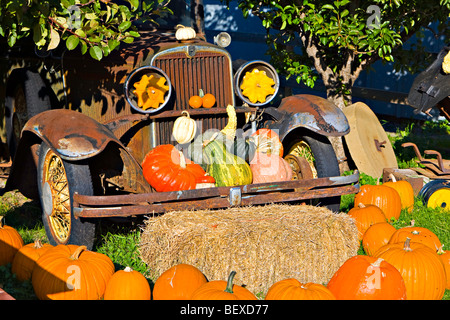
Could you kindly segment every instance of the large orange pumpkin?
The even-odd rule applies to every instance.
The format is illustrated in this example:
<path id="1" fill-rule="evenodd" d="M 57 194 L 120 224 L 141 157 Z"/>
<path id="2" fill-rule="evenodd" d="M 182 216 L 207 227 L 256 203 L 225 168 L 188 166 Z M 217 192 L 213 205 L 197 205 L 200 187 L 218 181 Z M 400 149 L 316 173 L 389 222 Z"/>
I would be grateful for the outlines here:
<path id="1" fill-rule="evenodd" d="M 0 216 L 0 266 L 5 265 L 12 262 L 15 256 L 18 251 L 24 244 L 23 240 L 17 230 L 10 226 L 4 225 L 3 220 L 3 216 Z"/>
<path id="2" fill-rule="evenodd" d="M 232 271 L 229 276 L 228 281 L 220 280 L 216 280 L 210 281 L 204 284 L 197 289 L 191 296 L 191 300 L 257 300 L 253 293 L 252 293 L 247 289 L 241 286 L 235 285 L 233 284 L 233 280 L 236 273 L 235 271 Z"/>
<path id="3" fill-rule="evenodd" d="M 358 255 L 349 259 L 337 270 L 328 283 L 327 287 L 334 295 L 339 300 L 405 300 L 407 296 L 405 284 L 399 271 L 393 266 L 382 259 L 368 256 Z"/>
<path id="4" fill-rule="evenodd" d="M 20 281 L 30 280 L 31 278 L 32 272 L 39 257 L 48 251 L 53 246 L 47 243 L 43 243 L 38 239 L 33 242 L 23 246 L 16 254 L 12 263 L 11 270 L 16 276 L 16 278 Z"/>
<path id="5" fill-rule="evenodd" d="M 85 246 L 69 245 L 59 245 L 50 249 L 38 259 L 32 274 L 32 282 L 33 288 L 38 299 L 43 300 L 96 300 L 102 298 L 107 284 L 114 272 L 114 265 L 110 258 L 103 254 L 87 250 Z"/>
<path id="6" fill-rule="evenodd" d="M 154 284 L 153 293 L 153 300 L 188 300 L 194 291 L 207 282 L 206 278 L 202 272 L 194 266 L 187 264 L 179 264 L 170 268 L 160 275 Z"/>
<path id="7" fill-rule="evenodd" d="M 375 257 L 382 258 L 399 270 L 405 283 L 407 294 L 407 299 L 412 300 L 441 300 L 444 294 L 446 285 L 446 276 L 444 267 L 437 253 L 422 243 L 411 242 L 409 238 L 403 243 L 387 244 L 375 252 Z"/>
<path id="8" fill-rule="evenodd" d="M 134 270 L 127 266 L 124 270 L 120 270 L 114 273 L 110 280 L 108 282 L 104 295 L 104 300 L 151 300 L 151 291 L 150 286 L 146 278 L 139 272 Z"/>
<path id="9" fill-rule="evenodd" d="M 382 210 L 378 207 L 370 204 L 366 205 L 359 203 L 358 206 L 353 208 L 349 210 L 348 215 L 352 217 L 355 221 L 358 231 L 358 239 L 362 240 L 364 234 L 369 227 L 376 223 L 386 222 L 386 218 Z"/>
<path id="10" fill-rule="evenodd" d="M 387 222 L 380 222 L 374 224 L 367 229 L 363 236 L 362 241 L 362 245 L 366 254 L 372 257 L 376 251 L 383 246 L 389 243 L 390 238 L 391 239 L 392 235 L 397 229 Z"/>
<path id="11" fill-rule="evenodd" d="M 398 220 L 399 219 L 402 207 L 401 202 L 400 196 L 396 190 L 388 186 L 382 185 L 362 185 L 359 192 L 355 195 L 355 199 L 354 206 L 358 206 L 359 203 L 368 204 L 372 204 L 378 206 L 382 210 L 385 215 L 387 220 L 389 221 L 392 219 Z"/>
<path id="12" fill-rule="evenodd" d="M 330 290 L 326 287 L 320 284 L 310 282 L 304 284 L 293 278 L 277 281 L 270 287 L 266 295 L 265 300 L 336 300 L 336 299 Z"/>
<path id="13" fill-rule="evenodd" d="M 253 183 L 275 182 L 280 181 L 288 181 L 292 179 L 293 173 L 292 169 L 288 163 L 283 158 L 276 154 L 264 153 L 260 152 L 256 152 L 253 158 L 250 163 L 250 167 L 252 172 L 253 179 Z"/>
<path id="14" fill-rule="evenodd" d="M 441 246 L 438 251 L 438 255 L 444 266 L 444 267 L 446 274 L 446 280 L 447 278 L 446 285 L 446 289 L 450 289 L 450 251 L 446 250 L 443 250 L 443 246 Z"/>
<path id="15" fill-rule="evenodd" d="M 402 209 L 406 209 L 409 213 L 413 210 L 414 204 L 414 191 L 412 185 L 408 181 L 404 180 L 396 180 L 395 176 L 392 174 L 389 175 L 391 181 L 386 182 L 382 185 L 388 186 L 394 189 L 398 192 L 401 199 Z"/>
<path id="16" fill-rule="evenodd" d="M 184 155 L 172 145 L 160 145 L 148 152 L 143 161 L 142 165 L 144 177 L 151 186 L 158 192 L 170 191 L 189 190 L 196 188 L 196 181 L 197 177 L 202 177 L 206 173 L 200 165 L 192 162 L 184 157 Z"/>

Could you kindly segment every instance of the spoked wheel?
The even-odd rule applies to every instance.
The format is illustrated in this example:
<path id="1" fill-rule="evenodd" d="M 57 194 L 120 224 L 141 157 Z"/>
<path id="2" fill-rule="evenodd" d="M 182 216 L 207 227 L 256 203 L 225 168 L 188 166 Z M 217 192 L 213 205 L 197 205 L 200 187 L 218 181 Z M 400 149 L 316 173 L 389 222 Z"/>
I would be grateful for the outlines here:
<path id="1" fill-rule="evenodd" d="M 312 133 L 308 133 L 302 136 L 297 136 L 290 140 L 289 144 L 287 145 L 285 159 L 291 166 L 298 179 L 308 179 L 335 176 L 339 176 L 340 174 L 338 162 L 332 145 L 326 137 Z M 325 206 L 331 210 L 337 212 L 340 208 L 340 196 L 312 201 L 312 204 L 317 204 Z M 296 158 L 302 159 L 299 162 Z"/>
<path id="2" fill-rule="evenodd" d="M 68 244 L 85 245 L 88 249 L 92 249 L 95 232 L 95 223 L 74 217 L 73 200 L 73 196 L 75 192 L 86 195 L 93 195 L 93 188 L 89 168 L 87 164 L 83 162 L 71 162 L 61 159 L 44 141 L 41 146 L 39 157 L 38 180 L 39 193 L 43 210 L 42 217 L 43 223 L 50 243 L 54 245 L 63 244 Z"/>

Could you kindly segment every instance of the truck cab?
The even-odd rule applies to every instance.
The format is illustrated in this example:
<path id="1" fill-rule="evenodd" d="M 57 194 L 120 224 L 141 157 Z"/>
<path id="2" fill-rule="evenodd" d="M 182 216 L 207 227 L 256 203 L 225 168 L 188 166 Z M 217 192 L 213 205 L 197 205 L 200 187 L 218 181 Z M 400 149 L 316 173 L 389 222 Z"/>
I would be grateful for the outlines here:
<path id="1" fill-rule="evenodd" d="M 232 39 L 222 33 L 215 43 L 207 43 L 204 33 L 202 0 L 192 0 L 187 6 L 184 1 L 172 0 L 171 5 L 175 13 L 160 18 L 157 24 L 142 23 L 138 25 L 141 36 L 130 44 L 124 44 L 99 62 L 77 50 L 69 51 L 62 45 L 50 52 L 37 50 L 33 42 L 25 39 L 14 48 L 1 45 L 0 64 L 4 84 L 0 90 L 0 114 L 2 121 L 3 162 L 11 164 L 4 192 L 17 189 L 29 198 L 41 200 L 42 218 L 50 242 L 54 244 L 82 244 L 92 247 L 97 218 L 126 217 L 184 209 L 223 208 L 229 206 L 252 205 L 276 202 L 312 201 L 338 212 L 341 194 L 358 192 L 358 175 L 340 176 L 338 162 L 328 136 L 344 136 L 350 131 L 346 116 L 328 100 L 310 95 L 281 96 L 279 92 L 280 83 L 278 73 L 270 63 L 261 60 L 249 61 L 233 60 L 225 46 Z M 142 162 L 150 151 L 161 145 L 173 144 L 189 159 L 189 144 L 179 144 L 173 136 L 174 122 L 186 111 L 196 124 L 196 137 L 210 130 L 221 130 L 229 123 L 229 105 L 234 107 L 238 131 L 236 138 L 247 139 L 261 129 L 269 129 L 276 133 L 283 147 L 282 157 L 290 164 L 293 173 L 291 181 L 212 187 L 205 189 L 168 192 L 158 192 L 143 176 Z M 243 94 L 242 85 L 245 75 L 255 69 L 272 79 L 272 92 L 257 102 Z M 154 107 L 144 107 L 136 88 L 146 78 L 162 79 L 163 99 Z M 203 92 L 215 96 L 214 106 L 195 108 L 189 104 L 190 98 Z M 177 25 L 193 28 L 195 36 L 187 39 L 177 36 Z"/>

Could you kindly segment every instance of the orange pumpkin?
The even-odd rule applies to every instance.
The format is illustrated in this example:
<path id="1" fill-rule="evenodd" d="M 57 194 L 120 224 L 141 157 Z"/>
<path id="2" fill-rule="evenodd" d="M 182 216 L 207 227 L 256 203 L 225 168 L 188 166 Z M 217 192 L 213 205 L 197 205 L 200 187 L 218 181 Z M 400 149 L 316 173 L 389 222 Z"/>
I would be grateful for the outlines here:
<path id="1" fill-rule="evenodd" d="M 134 270 L 127 266 L 124 270 L 120 270 L 114 273 L 109 281 L 106 287 L 104 295 L 104 300 L 151 300 L 151 291 L 150 286 L 146 278 L 139 272 Z"/>
<path id="2" fill-rule="evenodd" d="M 355 208 L 359 203 L 368 204 L 372 204 L 378 206 L 382 210 L 386 218 L 389 222 L 392 219 L 398 220 L 399 219 L 402 207 L 401 202 L 400 196 L 396 190 L 388 186 L 382 185 L 362 185 L 359 192 L 355 195 L 355 203 L 354 201 Z"/>
<path id="3" fill-rule="evenodd" d="M 265 300 L 336 300 L 336 299 L 330 290 L 326 287 L 320 284 L 310 282 L 305 284 L 303 284 L 296 279 L 291 278 L 276 282 L 270 287 L 266 295 Z"/>
<path id="4" fill-rule="evenodd" d="M 388 244 L 382 247 L 375 253 L 375 257 L 383 259 L 394 266 L 401 274 L 405 283 L 407 295 L 407 299 L 412 300 L 441 300 L 444 294 L 446 285 L 446 276 L 444 267 L 437 253 L 422 243 L 411 242 L 408 237 L 404 243 L 400 243 Z"/>
<path id="5" fill-rule="evenodd" d="M 204 284 L 194 291 L 191 297 L 191 300 L 257 300 L 253 293 L 252 293 L 247 289 L 241 286 L 235 285 L 233 284 L 233 280 L 236 273 L 235 271 L 232 271 L 228 277 L 228 281 L 220 280 L 216 280 L 210 281 Z"/>
<path id="6" fill-rule="evenodd" d="M 87 250 L 85 246 L 69 245 L 58 245 L 50 249 L 37 260 L 32 275 L 32 282 L 33 288 L 38 299 L 43 300 L 97 300 L 103 297 L 107 284 L 114 272 L 114 265 L 110 258 L 103 254 Z"/>
<path id="7" fill-rule="evenodd" d="M 414 204 L 414 191 L 412 185 L 408 181 L 404 180 L 399 180 L 397 181 L 394 175 L 390 174 L 389 176 L 391 180 L 382 184 L 388 186 L 394 189 L 398 192 L 401 199 L 402 207 L 402 209 L 406 209 L 409 213 L 413 210 Z"/>
<path id="8" fill-rule="evenodd" d="M 216 99 L 214 95 L 210 93 L 206 93 L 202 98 L 202 106 L 205 108 L 210 108 L 214 106 L 216 102 Z"/>
<path id="9" fill-rule="evenodd" d="M 178 264 L 167 270 L 159 276 L 154 285 L 153 292 L 153 300 L 188 300 L 196 289 L 197 289 L 208 281 L 202 272 L 194 266 L 187 264 Z"/>
<path id="10" fill-rule="evenodd" d="M 366 254 L 372 257 L 378 249 L 385 245 L 389 243 L 389 241 L 393 234 L 397 229 L 387 222 L 380 222 L 374 224 L 367 229 L 363 236 L 362 241 L 362 245 Z"/>
<path id="11" fill-rule="evenodd" d="M 278 181 L 287 181 L 291 180 L 293 175 L 293 171 L 288 162 L 278 155 L 259 152 L 256 152 L 253 158 L 250 163 L 250 168 L 252 172 L 253 179 L 253 183 L 275 182 Z"/>
<path id="12" fill-rule="evenodd" d="M 362 240 L 364 234 L 369 227 L 376 223 L 386 222 L 386 218 L 382 210 L 378 207 L 374 205 L 369 205 L 371 204 L 365 205 L 359 202 L 358 206 L 353 208 L 349 210 L 348 215 L 352 217 L 355 221 L 358 231 L 358 236 L 359 240 Z"/>
<path id="13" fill-rule="evenodd" d="M 444 266 L 447 281 L 446 282 L 446 289 L 450 289 L 450 251 L 446 250 L 448 251 L 443 250 L 443 246 L 441 246 L 438 251 L 438 255 Z"/>
<path id="14" fill-rule="evenodd" d="M 23 240 L 17 230 L 10 226 L 4 225 L 3 220 L 4 216 L 0 216 L 0 266 L 8 264 L 13 262 L 14 257 L 20 248 L 22 248 L 24 244 Z"/>
<path id="15" fill-rule="evenodd" d="M 39 257 L 48 251 L 53 246 L 47 243 L 43 243 L 38 239 L 34 242 L 23 246 L 16 254 L 12 263 L 11 270 L 16 276 L 16 278 L 20 281 L 30 280 L 31 278 L 32 272 Z"/>
<path id="16" fill-rule="evenodd" d="M 401 275 L 399 271 L 392 265 L 382 259 L 368 256 L 358 255 L 349 259 L 337 270 L 328 283 L 327 287 L 334 295 L 339 300 L 405 300 L 407 296 L 406 287 Z"/>
<path id="17" fill-rule="evenodd" d="M 403 227 L 397 230 L 391 237 L 389 243 L 399 243 L 399 242 L 403 243 L 406 239 L 406 238 L 410 238 L 410 242 L 418 242 L 423 244 L 429 247 L 436 252 L 442 245 L 438 237 L 430 230 L 426 228 L 414 226 L 414 221 L 411 226 Z"/>
<path id="18" fill-rule="evenodd" d="M 195 109 L 200 108 L 202 105 L 202 98 L 198 95 L 193 95 L 195 96 L 191 96 L 188 102 L 191 107 Z"/>
<path id="19" fill-rule="evenodd" d="M 157 192 L 163 192 L 195 189 L 197 184 L 196 179 L 205 175 L 206 173 L 200 165 L 192 162 L 184 157 L 183 153 L 178 150 L 171 144 L 157 146 L 147 153 L 142 164 L 144 178 Z"/>

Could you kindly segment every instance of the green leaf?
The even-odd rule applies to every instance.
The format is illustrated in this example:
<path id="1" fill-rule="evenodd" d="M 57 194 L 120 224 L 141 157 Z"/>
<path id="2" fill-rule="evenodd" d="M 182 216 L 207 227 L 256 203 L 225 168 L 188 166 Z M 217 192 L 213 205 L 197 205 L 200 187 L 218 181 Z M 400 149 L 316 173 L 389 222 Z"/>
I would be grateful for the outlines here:
<path id="1" fill-rule="evenodd" d="M 68 50 L 72 50 L 76 48 L 80 40 L 78 36 L 74 35 L 70 35 L 66 40 L 66 46 Z"/>
<path id="2" fill-rule="evenodd" d="M 334 7 L 330 4 L 326 4 L 322 6 L 322 9 L 334 10 Z"/>
<path id="3" fill-rule="evenodd" d="M 129 28 L 130 28 L 132 23 L 130 22 L 132 21 L 123 21 L 119 26 L 118 28 L 120 32 L 124 32 L 125 31 Z"/>
<path id="4" fill-rule="evenodd" d="M 100 61 L 103 57 L 103 52 L 101 48 L 97 46 L 94 46 L 89 48 L 89 53 L 92 58 L 97 60 Z"/>

